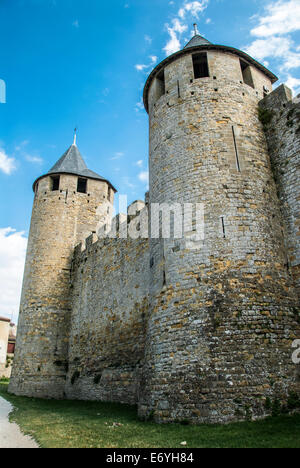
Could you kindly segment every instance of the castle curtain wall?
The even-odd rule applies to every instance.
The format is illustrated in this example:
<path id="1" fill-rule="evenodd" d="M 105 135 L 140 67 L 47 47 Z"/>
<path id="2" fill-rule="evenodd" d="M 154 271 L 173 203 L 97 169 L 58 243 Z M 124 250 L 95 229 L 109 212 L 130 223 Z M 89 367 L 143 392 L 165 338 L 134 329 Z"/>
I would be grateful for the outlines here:
<path id="1" fill-rule="evenodd" d="M 149 257 L 148 240 L 104 239 L 93 242 L 93 236 L 86 241 L 86 248 L 82 253 L 81 246 L 76 248 L 73 264 L 72 279 L 72 292 L 73 298 L 69 350 L 69 368 L 66 387 L 66 396 L 73 399 L 112 401 L 133 404 L 138 403 L 142 360 L 144 356 L 145 330 L 148 317 Z"/>

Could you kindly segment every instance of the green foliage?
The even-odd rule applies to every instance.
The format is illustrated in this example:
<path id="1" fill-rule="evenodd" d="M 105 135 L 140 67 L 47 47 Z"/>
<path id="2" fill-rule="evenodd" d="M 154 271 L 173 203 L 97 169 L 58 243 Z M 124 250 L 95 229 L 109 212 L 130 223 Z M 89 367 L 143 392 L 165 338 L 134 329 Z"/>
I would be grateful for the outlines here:
<path id="1" fill-rule="evenodd" d="M 279 400 L 277 399 L 275 399 L 272 405 L 272 416 L 275 417 L 279 416 L 281 413 L 281 404 Z"/>
<path id="2" fill-rule="evenodd" d="M 1 378 L 0 379 L 0 383 L 9 383 L 10 379 L 8 378 L 3 377 Z"/>
<path id="3" fill-rule="evenodd" d="M 265 408 L 267 411 L 271 410 L 272 406 L 272 403 L 270 398 L 268 397 L 267 396 L 265 403 Z"/>
<path id="4" fill-rule="evenodd" d="M 294 392 L 291 392 L 289 395 L 288 401 L 287 404 L 288 409 L 291 410 L 299 409 L 300 407 L 300 395 Z"/>
<path id="5" fill-rule="evenodd" d="M 259 107 L 258 110 L 258 116 L 261 123 L 263 124 L 264 130 L 266 130 L 268 126 L 271 122 L 273 118 L 274 114 L 274 112 L 267 109 L 266 109 Z"/>
<path id="6" fill-rule="evenodd" d="M 15 409 L 10 416 L 10 420 L 17 423 L 25 434 L 33 436 L 42 448 L 182 448 L 181 442 L 187 441 L 187 448 L 300 448 L 299 430 L 300 420 L 300 415 L 286 416 L 251 422 L 242 422 L 225 425 L 196 425 L 168 424 L 160 425 L 150 421 L 143 422 L 138 419 L 136 407 L 132 406 L 104 402 L 53 400 L 44 400 L 15 396 L 7 393 L 7 384 L 1 384 L 0 389 L 0 395 L 12 403 Z M 120 426 L 113 425 L 120 422 Z"/>

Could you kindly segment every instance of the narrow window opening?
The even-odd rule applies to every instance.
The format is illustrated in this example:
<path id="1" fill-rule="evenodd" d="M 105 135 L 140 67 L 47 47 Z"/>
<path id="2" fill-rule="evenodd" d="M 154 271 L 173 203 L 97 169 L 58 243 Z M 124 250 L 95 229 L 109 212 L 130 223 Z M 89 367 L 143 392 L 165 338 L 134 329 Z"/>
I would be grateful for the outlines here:
<path id="1" fill-rule="evenodd" d="M 55 177 L 51 177 L 52 185 L 52 189 L 50 190 L 54 191 L 58 191 L 60 186 L 60 176 L 53 176 Z"/>
<path id="2" fill-rule="evenodd" d="M 164 269 L 163 274 L 163 287 L 167 286 L 166 285 L 166 273 Z"/>
<path id="3" fill-rule="evenodd" d="M 236 163 L 238 172 L 241 172 L 241 170 L 239 156 L 238 152 L 236 139 L 234 126 L 232 126 L 232 130 L 233 136 L 234 144 L 236 159 Z"/>
<path id="4" fill-rule="evenodd" d="M 178 97 L 178 98 L 182 97 L 180 95 L 180 88 L 179 79 L 177 82 Z"/>
<path id="5" fill-rule="evenodd" d="M 77 192 L 80 193 L 87 193 L 87 179 L 79 178 L 78 179 Z"/>
<path id="6" fill-rule="evenodd" d="M 249 64 L 248 63 L 241 60 L 240 61 L 240 62 L 243 78 L 244 83 L 248 85 L 253 88 L 254 88 L 254 84 L 252 76 L 251 68 Z"/>
<path id="7" fill-rule="evenodd" d="M 165 77 L 164 70 L 163 70 L 157 75 L 156 80 L 157 78 L 157 98 L 158 100 L 161 96 L 165 95 L 166 91 L 165 86 Z"/>
<path id="8" fill-rule="evenodd" d="M 209 71 L 208 64 L 207 53 L 203 53 L 199 54 L 193 55 L 193 61 L 194 75 L 195 79 L 207 77 L 209 77 Z"/>
<path id="9" fill-rule="evenodd" d="M 221 221 L 223 234 L 223 237 L 226 238 L 226 233 L 225 228 L 224 217 L 221 217 Z"/>
<path id="10" fill-rule="evenodd" d="M 110 187 L 108 189 L 108 201 L 111 202 L 111 191 L 112 191 Z"/>

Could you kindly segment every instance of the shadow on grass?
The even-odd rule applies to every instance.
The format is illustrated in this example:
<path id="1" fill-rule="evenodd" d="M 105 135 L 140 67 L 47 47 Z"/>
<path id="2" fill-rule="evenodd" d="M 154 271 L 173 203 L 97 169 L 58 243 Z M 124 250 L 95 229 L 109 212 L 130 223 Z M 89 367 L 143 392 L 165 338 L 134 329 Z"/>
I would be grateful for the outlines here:
<path id="1" fill-rule="evenodd" d="M 262 421 L 237 423 L 226 425 L 213 425 L 185 426 L 178 424 L 159 425 L 152 422 L 143 422 L 138 419 L 136 407 L 112 403 L 75 401 L 64 400 L 60 401 L 20 397 L 8 394 L 7 389 L 7 384 L 0 384 L 0 396 L 12 403 L 15 409 L 10 416 L 11 420 L 17 423 L 25 434 L 32 435 L 42 448 L 183 448 L 181 444 L 185 440 L 188 448 L 300 448 L 300 415 L 271 418 Z"/>

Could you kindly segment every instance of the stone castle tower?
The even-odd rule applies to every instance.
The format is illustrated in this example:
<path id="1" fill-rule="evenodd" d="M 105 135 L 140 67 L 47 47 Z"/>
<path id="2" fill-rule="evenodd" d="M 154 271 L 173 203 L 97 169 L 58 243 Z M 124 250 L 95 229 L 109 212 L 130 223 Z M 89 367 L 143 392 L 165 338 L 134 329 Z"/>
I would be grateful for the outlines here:
<path id="1" fill-rule="evenodd" d="M 88 169 L 76 145 L 76 136 L 73 144 L 50 171 L 34 182 L 33 188 L 35 194 L 22 292 L 19 322 L 19 332 L 17 340 L 14 371 L 9 389 L 17 394 L 28 395 L 36 394 L 53 398 L 62 398 L 64 394 L 65 378 L 67 370 L 68 338 L 70 323 L 71 300 L 70 289 L 70 273 L 74 247 L 102 225 L 108 223 L 112 213 L 109 207 L 113 202 L 115 189 L 109 182 Z M 101 205 L 109 206 L 104 210 L 99 209 Z"/>
<path id="2" fill-rule="evenodd" d="M 132 220 L 134 213 L 146 212 L 148 204 L 202 204 L 204 209 L 204 237 L 193 242 L 195 231 L 184 232 L 180 239 L 98 239 L 94 234 L 74 250 L 75 245 L 103 225 L 111 226 L 110 214 L 96 208 L 109 198 L 112 202 L 114 188 L 106 181 L 87 170 L 74 144 L 52 171 L 34 184 L 36 194 L 24 281 L 15 367 L 10 392 L 33 396 L 77 398 L 138 404 L 140 416 L 146 418 L 153 414 L 156 421 L 226 422 L 251 416 L 260 417 L 267 414 L 266 399 L 286 403 L 289 393 L 300 391 L 300 369 L 292 361 L 292 342 L 299 337 L 300 193 L 299 163 L 300 159 L 300 108 L 283 85 L 271 93 L 276 76 L 242 51 L 229 47 L 212 44 L 196 33 L 185 48 L 164 60 L 150 74 L 144 90 L 144 102 L 150 121 L 150 200 L 133 204 L 123 219 Z M 88 180 L 88 189 L 81 179 Z"/>

